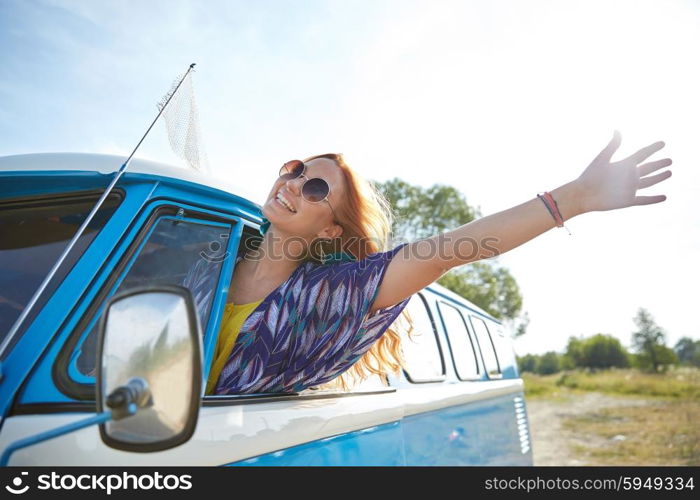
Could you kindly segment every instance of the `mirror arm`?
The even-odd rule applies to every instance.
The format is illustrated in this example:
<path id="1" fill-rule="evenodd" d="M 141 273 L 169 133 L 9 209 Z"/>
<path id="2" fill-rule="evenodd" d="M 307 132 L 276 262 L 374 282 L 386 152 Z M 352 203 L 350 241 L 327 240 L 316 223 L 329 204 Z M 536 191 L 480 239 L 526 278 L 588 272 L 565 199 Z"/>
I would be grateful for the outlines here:
<path id="1" fill-rule="evenodd" d="M 85 427 L 106 422 L 112 419 L 112 411 L 107 411 L 82 420 L 65 425 L 42 433 L 18 440 L 10 444 L 4 451 L 0 459 L 0 466 L 5 467 L 14 451 L 60 436 Z"/>
<path id="2" fill-rule="evenodd" d="M 153 402 L 147 382 L 139 377 L 132 377 L 127 384 L 115 389 L 107 398 L 107 405 L 112 409 L 84 419 L 35 435 L 15 441 L 8 446 L 0 457 L 0 466 L 5 467 L 14 451 L 96 424 L 101 424 L 111 420 L 118 420 L 133 415 L 141 408 L 150 406 Z"/>

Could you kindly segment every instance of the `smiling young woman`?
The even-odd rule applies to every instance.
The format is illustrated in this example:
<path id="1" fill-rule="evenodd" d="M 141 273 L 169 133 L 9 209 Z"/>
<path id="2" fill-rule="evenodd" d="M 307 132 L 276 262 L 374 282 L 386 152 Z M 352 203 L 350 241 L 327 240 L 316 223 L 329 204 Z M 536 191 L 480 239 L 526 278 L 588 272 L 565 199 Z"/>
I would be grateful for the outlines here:
<path id="1" fill-rule="evenodd" d="M 390 205 L 374 186 L 349 167 L 340 154 L 325 154 L 285 163 L 261 210 L 267 221 L 262 242 L 237 263 L 232 279 L 216 352 L 207 388 L 207 394 L 290 391 L 319 385 L 333 379 L 344 388 L 368 375 L 395 372 L 401 367 L 399 332 L 390 326 L 403 310 L 404 303 L 378 313 L 369 309 L 389 256 L 389 240 L 393 216 Z M 286 319 L 273 332 L 262 318 L 268 314 Z M 268 377 L 262 369 L 254 376 L 244 373 L 244 367 L 251 368 L 251 360 L 256 360 L 252 367 L 267 365 Z M 296 298 L 288 303 L 282 296 L 291 290 Z M 271 352 L 284 349 L 284 356 L 271 356 Z M 270 375 L 276 375 L 276 385 L 271 384 Z M 274 339 L 284 339 L 273 346 Z"/>
<path id="2" fill-rule="evenodd" d="M 391 326 L 403 311 L 410 297 L 452 268 L 508 251 L 580 214 L 664 202 L 665 195 L 638 196 L 636 191 L 655 185 L 671 176 L 671 171 L 648 175 L 671 164 L 671 159 L 644 162 L 665 144 L 657 142 L 616 163 L 610 160 L 620 144 L 620 134 L 616 131 L 611 141 L 577 179 L 519 205 L 440 234 L 391 248 L 389 241 L 392 216 L 390 205 L 372 185 L 347 166 L 341 154 L 327 154 L 285 163 L 262 208 L 269 225 L 258 248 L 241 259 L 235 267 L 228 298 L 231 316 L 224 319 L 220 333 L 221 350 L 217 349 L 218 369 L 211 372 L 207 391 L 216 394 L 298 391 L 339 378 L 342 383 L 374 373 L 384 373 L 399 370 L 401 361 L 399 335 Z"/>

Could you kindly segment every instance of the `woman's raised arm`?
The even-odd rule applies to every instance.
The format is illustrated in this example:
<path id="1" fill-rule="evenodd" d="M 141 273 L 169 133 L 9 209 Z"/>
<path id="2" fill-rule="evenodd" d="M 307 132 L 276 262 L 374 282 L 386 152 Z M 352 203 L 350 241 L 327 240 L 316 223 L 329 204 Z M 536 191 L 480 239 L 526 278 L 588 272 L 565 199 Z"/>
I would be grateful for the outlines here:
<path id="1" fill-rule="evenodd" d="M 476 220 L 450 231 L 411 243 L 394 256 L 387 269 L 371 311 L 387 307 L 395 304 L 435 281 L 451 268 L 507 252 L 556 226 L 555 222 L 544 204 L 537 196 L 512 208 Z M 632 155 L 618 162 L 611 162 L 611 157 L 620 145 L 620 133 L 615 131 L 613 138 L 578 178 L 551 191 L 564 221 L 586 212 L 611 210 L 633 206 L 659 203 L 666 199 L 666 195 L 637 196 L 637 190 L 652 186 L 672 176 L 670 170 L 654 175 L 648 175 L 673 163 L 669 158 L 645 162 L 650 156 L 664 147 L 664 142 L 657 142 L 641 149 Z"/>

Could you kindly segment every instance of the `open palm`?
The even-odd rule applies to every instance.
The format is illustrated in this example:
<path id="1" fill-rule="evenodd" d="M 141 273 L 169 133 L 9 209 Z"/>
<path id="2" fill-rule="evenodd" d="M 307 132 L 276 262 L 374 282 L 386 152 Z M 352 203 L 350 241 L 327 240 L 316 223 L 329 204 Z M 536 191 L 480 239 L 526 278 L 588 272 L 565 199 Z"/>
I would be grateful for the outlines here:
<path id="1" fill-rule="evenodd" d="M 637 190 L 652 186 L 670 177 L 672 172 L 668 170 L 654 175 L 648 175 L 673 163 L 670 158 L 642 163 L 653 154 L 665 146 L 664 142 L 660 141 L 645 147 L 626 158 L 616 162 L 611 162 L 611 158 L 620 145 L 622 135 L 616 130 L 611 141 L 590 164 L 577 180 L 580 189 L 582 208 L 586 211 L 602 211 L 623 208 L 631 206 L 652 204 L 666 201 L 666 195 L 640 196 L 636 194 Z"/>

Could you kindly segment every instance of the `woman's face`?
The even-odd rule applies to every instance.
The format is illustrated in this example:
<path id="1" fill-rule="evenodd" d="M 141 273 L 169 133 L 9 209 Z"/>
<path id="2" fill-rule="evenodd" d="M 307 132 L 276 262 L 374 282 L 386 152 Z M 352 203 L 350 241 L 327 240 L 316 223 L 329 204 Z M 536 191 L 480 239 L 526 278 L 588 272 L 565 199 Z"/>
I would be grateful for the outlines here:
<path id="1" fill-rule="evenodd" d="M 302 195 L 302 187 L 306 180 L 317 177 L 323 179 L 328 183 L 330 190 L 327 200 L 332 206 L 335 213 L 339 213 L 340 206 L 344 197 L 344 179 L 340 169 L 334 161 L 326 158 L 316 158 L 305 163 L 307 167 L 304 175 L 286 181 L 279 177 L 274 184 L 262 209 L 263 213 L 280 234 L 300 236 L 310 242 L 317 237 L 330 238 L 338 237 L 342 232 L 342 227 L 333 222 L 334 217 L 329 204 L 325 201 L 314 203 L 306 201 Z M 291 204 L 293 210 L 289 209 L 285 204 L 278 199 L 279 194 Z"/>

